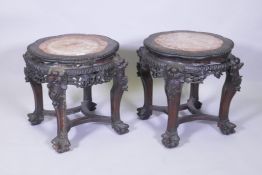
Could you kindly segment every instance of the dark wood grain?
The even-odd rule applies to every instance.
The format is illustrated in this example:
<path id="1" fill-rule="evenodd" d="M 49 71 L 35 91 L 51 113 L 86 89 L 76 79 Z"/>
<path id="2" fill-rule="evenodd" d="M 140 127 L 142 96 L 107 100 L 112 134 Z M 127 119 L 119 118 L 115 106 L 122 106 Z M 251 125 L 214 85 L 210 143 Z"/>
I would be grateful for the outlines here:
<path id="1" fill-rule="evenodd" d="M 53 147 L 57 152 L 62 153 L 68 151 L 70 148 L 70 142 L 68 138 L 68 133 L 71 128 L 78 125 L 91 122 L 96 122 L 108 124 L 111 124 L 114 130 L 119 134 L 124 134 L 128 132 L 128 125 L 123 122 L 120 118 L 120 108 L 121 98 L 125 90 L 127 90 L 127 78 L 125 75 L 125 69 L 128 63 L 116 53 L 118 49 L 119 44 L 115 41 L 107 37 L 98 36 L 108 42 L 108 47 L 100 53 L 91 54 L 73 57 L 58 55 L 53 55 L 44 53 L 38 49 L 39 45 L 43 42 L 56 37 L 50 37 L 39 40 L 29 46 L 27 51 L 24 56 L 26 64 L 25 71 L 26 81 L 30 83 L 33 90 L 35 102 L 35 108 L 34 112 L 28 115 L 32 125 L 40 124 L 43 120 L 45 115 L 57 116 L 57 136 L 52 141 Z M 96 109 L 96 103 L 93 102 L 92 95 L 92 87 L 93 85 L 105 83 L 110 81 L 113 80 L 113 86 L 111 90 L 111 115 L 107 116 L 97 115 L 92 112 Z M 68 109 L 66 105 L 66 91 L 69 85 L 73 85 L 80 88 L 83 88 L 83 100 L 80 106 Z M 48 83 L 49 95 L 55 110 L 44 110 L 43 104 L 42 83 Z M 85 115 L 70 120 L 66 115 L 82 112 Z"/>
<path id="2" fill-rule="evenodd" d="M 241 78 L 239 74 L 239 69 L 244 65 L 240 61 L 240 59 L 231 54 L 233 43 L 231 40 L 215 34 L 205 33 L 204 34 L 215 36 L 223 41 L 223 45 L 219 48 L 215 50 L 204 51 L 199 53 L 190 52 L 191 53 L 180 50 L 165 49 L 156 44 L 154 41 L 156 37 L 164 33 L 180 32 L 182 31 L 172 31 L 170 32 L 162 32 L 150 35 L 144 42 L 145 47 L 141 47 L 138 51 L 139 60 L 137 68 L 138 70 L 138 74 L 142 81 L 144 89 L 144 106 L 138 109 L 138 116 L 142 119 L 147 119 L 152 114 L 152 110 L 163 112 L 168 115 L 168 119 L 166 132 L 162 136 L 162 142 L 165 147 L 169 148 L 176 147 L 178 144 L 180 139 L 177 132 L 179 124 L 196 120 L 200 120 L 215 121 L 223 134 L 227 135 L 235 132 L 234 128 L 237 126 L 229 121 L 229 109 L 231 101 L 236 92 L 240 90 Z M 221 98 L 219 114 L 218 116 L 211 115 L 202 113 L 200 110 L 202 104 L 199 100 L 199 83 L 203 83 L 206 77 L 213 74 L 216 78 L 220 78 L 225 71 L 226 73 L 226 79 L 223 88 Z M 152 104 L 152 80 L 151 75 L 155 78 L 165 78 L 165 91 L 167 96 L 168 104 L 167 106 L 156 106 Z M 186 104 L 180 104 L 181 88 L 184 83 L 191 83 L 189 99 Z M 181 117 L 178 116 L 178 110 L 189 110 L 193 115 L 185 115 Z"/>

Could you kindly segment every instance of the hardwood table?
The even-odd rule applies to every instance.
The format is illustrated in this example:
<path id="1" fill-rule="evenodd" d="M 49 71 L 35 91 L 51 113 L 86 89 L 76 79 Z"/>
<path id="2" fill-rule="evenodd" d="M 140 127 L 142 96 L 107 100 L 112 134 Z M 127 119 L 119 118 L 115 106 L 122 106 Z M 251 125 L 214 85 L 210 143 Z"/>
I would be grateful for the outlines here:
<path id="1" fill-rule="evenodd" d="M 236 92 L 240 90 L 241 78 L 239 74 L 239 70 L 243 65 L 238 58 L 231 54 L 234 44 L 231 40 L 216 34 L 191 31 L 171 31 L 152 34 L 144 40 L 144 47 L 139 48 L 138 53 L 140 59 L 137 65 L 138 73 L 142 81 L 144 89 L 144 106 L 138 109 L 138 115 L 140 119 L 145 120 L 151 116 L 153 110 L 163 112 L 168 115 L 167 129 L 162 136 L 162 142 L 166 148 L 176 147 L 179 143 L 179 137 L 177 131 L 179 124 L 196 120 L 208 120 L 217 122 L 218 126 L 223 134 L 227 135 L 235 132 L 236 125 L 229 121 L 228 117 L 231 100 Z M 199 100 L 199 83 L 202 83 L 207 76 L 213 75 L 219 79 L 223 72 L 226 72 L 226 79 L 222 91 L 219 113 L 218 116 L 204 114 L 200 111 L 201 103 Z M 164 78 L 165 82 L 165 91 L 167 98 L 167 106 L 157 106 L 152 104 L 153 86 L 153 81 L 152 76 L 155 78 Z M 186 104 L 180 104 L 181 91 L 184 83 L 191 83 L 190 95 Z M 188 110 L 193 114 L 178 117 L 179 110 Z"/>
<path id="2" fill-rule="evenodd" d="M 117 53 L 119 46 L 118 42 L 104 36 L 96 35 L 74 34 L 69 34 L 65 35 L 55 36 L 41 39 L 28 46 L 27 51 L 24 55 L 26 66 L 24 70 L 27 82 L 30 82 L 33 90 L 35 102 L 35 108 L 34 112 L 28 115 L 32 125 L 40 124 L 44 119 L 44 115 L 53 115 L 57 117 L 57 135 L 52 141 L 53 147 L 57 152 L 61 153 L 69 150 L 70 144 L 68 137 L 68 133 L 71 128 L 77 125 L 90 122 L 110 123 L 115 131 L 119 134 L 127 133 L 129 126 L 121 121 L 119 111 L 121 98 L 124 91 L 127 90 L 127 78 L 125 75 L 125 69 L 128 63 L 122 58 Z M 93 85 L 99 84 L 111 81 L 113 78 L 113 86 L 110 91 L 111 103 L 111 117 L 97 115 L 89 112 L 96 109 L 96 103 L 93 102 L 91 89 Z M 83 88 L 83 100 L 80 106 L 71 109 L 67 109 L 66 104 L 66 91 L 68 85 L 73 85 L 77 87 Z M 46 83 L 49 90 L 49 95 L 55 110 L 53 111 L 43 109 L 43 104 L 42 83 Z M 85 116 L 70 120 L 67 115 L 76 113 L 81 111 Z"/>

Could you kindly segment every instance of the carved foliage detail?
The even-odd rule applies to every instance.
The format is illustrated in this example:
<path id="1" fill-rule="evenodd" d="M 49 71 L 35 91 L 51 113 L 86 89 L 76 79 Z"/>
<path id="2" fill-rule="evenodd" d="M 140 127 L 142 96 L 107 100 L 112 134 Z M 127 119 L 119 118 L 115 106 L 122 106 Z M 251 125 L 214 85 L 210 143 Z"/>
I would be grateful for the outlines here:
<path id="1" fill-rule="evenodd" d="M 52 71 L 51 69 L 47 79 L 48 83 L 47 87 L 49 88 L 49 96 L 51 99 L 53 103 L 54 108 L 58 108 L 58 106 L 63 105 L 64 108 L 66 108 L 65 99 L 66 98 L 65 95 L 67 87 L 67 79 L 66 75 L 62 69 L 58 69 L 54 68 Z"/>
<path id="2" fill-rule="evenodd" d="M 25 78 L 26 82 L 30 82 L 28 81 L 32 80 L 40 84 L 41 83 L 47 82 L 46 81 L 47 76 L 45 72 L 45 71 L 42 70 L 32 66 L 31 65 L 29 62 L 26 61 L 29 59 L 33 59 L 33 56 L 27 52 L 23 55 L 23 56 L 25 60 L 26 63 L 26 67 L 24 69 Z"/>
<path id="3" fill-rule="evenodd" d="M 78 87 L 86 87 L 91 86 L 97 84 L 101 84 L 105 82 L 109 82 L 112 79 L 114 72 L 113 68 L 110 68 L 110 69 L 98 71 L 95 71 L 91 73 L 85 74 L 81 74 L 72 76 L 68 76 L 68 83 L 74 85 L 76 85 Z"/>
<path id="4" fill-rule="evenodd" d="M 240 59 L 232 55 L 231 56 L 231 60 L 230 58 L 231 64 L 231 68 L 230 66 L 229 73 L 231 78 L 231 82 L 233 86 L 235 91 L 240 91 L 241 87 L 240 87 L 242 80 L 242 76 L 239 75 L 239 69 L 241 69 L 241 68 L 244 64 L 240 62 Z"/>
<path id="5" fill-rule="evenodd" d="M 166 73 L 167 73 L 175 78 L 177 78 L 182 82 L 193 83 L 191 82 L 198 83 L 202 83 L 205 78 L 210 75 L 214 75 L 215 77 L 220 78 L 223 72 L 227 71 L 227 70 L 231 69 L 231 72 L 235 72 L 232 70 L 239 70 L 243 65 L 243 63 L 240 63 L 240 60 L 232 55 L 230 55 L 226 61 L 222 63 L 203 64 L 197 63 L 199 64 L 188 64 L 176 62 L 169 63 L 166 61 L 161 60 L 161 58 L 154 54 L 153 54 L 143 47 L 142 47 L 138 50 L 138 54 L 140 58 L 140 60 L 138 66 L 138 68 L 142 69 L 148 67 L 150 68 L 151 75 L 155 78 L 164 77 Z M 234 82 L 237 82 L 241 80 L 239 80 L 234 80 Z M 185 76 L 180 76 L 183 74 Z"/>
<path id="6" fill-rule="evenodd" d="M 67 83 L 71 85 L 74 85 L 81 88 L 94 85 L 95 84 L 100 84 L 105 82 L 109 82 L 114 77 L 115 71 L 115 64 L 112 60 L 112 62 L 91 66 L 93 65 L 80 64 L 82 65 L 74 65 L 64 64 L 63 66 L 65 73 L 67 76 Z M 29 53 L 28 52 L 24 55 L 25 63 L 26 61 L 26 66 L 24 70 L 26 81 L 32 80 L 38 83 L 46 83 L 48 82 L 47 77 L 48 76 L 50 67 L 54 66 L 58 66 L 57 64 L 53 63 L 52 64 L 39 61 Z"/>
<path id="7" fill-rule="evenodd" d="M 169 66 L 171 67 L 167 69 L 165 75 L 165 89 L 168 99 L 173 99 L 177 93 L 181 93 L 182 86 L 184 78 L 184 76 L 180 71 L 184 68 L 180 66 L 182 65 L 177 65 L 175 66 Z"/>
<path id="8" fill-rule="evenodd" d="M 115 69 L 114 73 L 114 77 L 123 91 L 127 91 L 128 87 L 128 80 L 126 75 L 125 77 L 125 68 L 126 68 L 128 64 L 127 61 L 122 58 L 118 55 L 114 58 L 114 65 L 115 63 L 114 71 Z"/>
<path id="9" fill-rule="evenodd" d="M 47 75 L 43 74 L 42 73 L 30 68 L 31 67 L 26 67 L 24 68 L 25 78 L 26 82 L 30 82 L 28 81 L 32 80 L 38 83 L 42 83 L 46 82 L 46 76 Z"/>
<path id="10" fill-rule="evenodd" d="M 140 58 L 140 64 L 138 68 L 140 68 L 140 70 L 147 70 L 149 68 L 153 78 L 163 77 L 164 76 L 164 72 L 167 64 L 162 62 L 156 61 L 154 61 L 155 57 L 156 59 L 157 57 L 150 53 L 143 47 L 141 47 L 137 52 L 137 53 Z"/>

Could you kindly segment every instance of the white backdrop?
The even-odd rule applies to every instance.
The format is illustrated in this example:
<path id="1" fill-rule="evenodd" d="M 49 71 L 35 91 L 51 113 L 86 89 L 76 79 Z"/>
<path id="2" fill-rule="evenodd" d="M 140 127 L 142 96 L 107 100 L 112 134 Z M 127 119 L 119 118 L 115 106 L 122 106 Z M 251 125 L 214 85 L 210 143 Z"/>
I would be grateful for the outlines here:
<path id="1" fill-rule="evenodd" d="M 108 174 L 139 174 L 143 175 L 164 174 L 203 174 L 216 175 L 227 174 L 260 175 L 262 170 L 261 162 L 262 150 L 261 109 L 262 93 L 261 71 L 262 47 L 262 1 L 258 0 L 160 0 L 134 0 L 130 1 L 118 0 L 41 0 L 0 0 L 0 56 L 1 60 L 0 119 L 1 123 L 0 132 L 0 174 L 6 175 L 57 174 Z M 136 108 L 142 105 L 143 97 L 141 81 L 136 77 L 135 65 L 138 59 L 134 50 L 141 46 L 144 38 L 153 32 L 184 29 L 211 32 L 231 38 L 235 43 L 234 54 L 241 58 L 245 65 L 241 71 L 243 78 L 242 88 L 232 101 L 230 115 L 232 121 L 238 125 L 236 134 L 224 137 L 219 131 L 215 123 L 199 122 L 184 124 L 179 127 L 179 134 L 181 138 L 179 147 L 172 149 L 166 149 L 161 144 L 161 134 L 165 131 L 167 115 L 155 112 L 149 120 L 145 121 L 138 120 L 136 114 Z M 24 82 L 23 68 L 24 64 L 22 55 L 26 50 L 26 46 L 38 38 L 67 33 L 92 33 L 106 35 L 120 42 L 120 54 L 129 61 L 128 73 L 129 83 L 129 91 L 123 95 L 121 110 L 122 119 L 130 125 L 130 133 L 120 136 L 114 133 L 110 126 L 94 124 L 85 124 L 72 129 L 69 135 L 72 150 L 63 154 L 57 154 L 51 147 L 50 141 L 56 134 L 56 120 L 48 116 L 41 125 L 31 127 L 27 120 L 26 114 L 32 112 L 34 105 L 32 92 L 29 85 Z M 203 110 L 209 113 L 217 114 L 223 79 L 219 81 L 212 77 L 207 79 L 201 87 L 200 98 L 203 103 Z M 109 97 L 110 83 L 94 87 L 94 100 L 98 105 L 97 112 L 101 114 L 110 114 Z M 156 80 L 154 86 L 154 104 L 166 104 L 162 80 Z M 80 89 L 72 87 L 67 91 L 68 106 L 74 106 L 80 103 L 82 93 Z M 52 107 L 45 90 L 45 107 L 51 109 Z M 186 100 L 189 89 L 185 85 L 182 100 Z"/>

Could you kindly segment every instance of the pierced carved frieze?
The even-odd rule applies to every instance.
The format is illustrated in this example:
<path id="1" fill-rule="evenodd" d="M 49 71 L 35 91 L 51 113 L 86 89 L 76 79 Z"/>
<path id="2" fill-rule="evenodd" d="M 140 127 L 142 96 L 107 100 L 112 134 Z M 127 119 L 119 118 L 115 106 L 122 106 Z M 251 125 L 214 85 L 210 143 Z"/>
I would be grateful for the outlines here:
<path id="1" fill-rule="evenodd" d="M 63 67 L 64 71 L 67 76 L 67 83 L 70 85 L 74 85 L 81 88 L 97 84 L 101 84 L 112 80 L 114 76 L 119 74 L 119 70 L 125 69 L 128 63 L 123 60 L 125 59 L 119 59 L 119 56 L 116 56 L 113 61 L 103 64 L 91 65 L 87 64 L 87 65 L 83 64 L 71 65 L 61 65 L 53 63 L 52 64 L 40 61 L 27 52 L 24 56 L 25 62 L 26 62 L 26 66 L 24 70 L 25 76 L 27 82 L 31 80 L 40 83 L 48 83 L 48 75 L 50 71 L 53 67 Z M 127 85 L 127 80 L 123 81 Z"/>
<path id="2" fill-rule="evenodd" d="M 167 76 L 179 79 L 181 82 L 194 83 L 202 83 L 205 78 L 210 75 L 214 75 L 216 78 L 220 78 L 222 74 L 228 70 L 231 70 L 231 75 L 234 71 L 235 70 L 239 70 L 243 65 L 244 64 L 240 62 L 239 58 L 237 58 L 232 55 L 231 55 L 227 58 L 225 62 L 221 63 L 201 64 L 200 63 L 196 64 L 188 64 L 176 62 L 169 62 L 161 60 L 157 55 L 150 53 L 146 48 L 142 47 L 137 51 L 140 58 L 140 60 L 138 66 L 138 70 L 141 69 L 146 69 L 149 67 L 151 73 L 154 78 L 158 78 Z M 234 80 L 236 83 L 240 81 L 238 77 L 238 80 Z M 139 76 L 139 71 L 138 74 Z"/>

